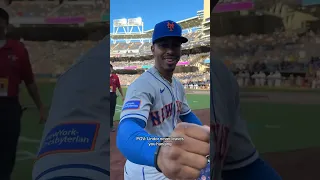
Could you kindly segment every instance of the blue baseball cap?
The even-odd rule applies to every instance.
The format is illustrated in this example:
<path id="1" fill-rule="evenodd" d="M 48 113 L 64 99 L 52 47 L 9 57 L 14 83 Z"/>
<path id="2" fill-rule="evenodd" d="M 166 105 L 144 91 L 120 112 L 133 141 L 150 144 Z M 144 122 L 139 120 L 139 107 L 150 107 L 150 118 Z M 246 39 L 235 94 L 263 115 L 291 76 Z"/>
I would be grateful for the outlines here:
<path id="1" fill-rule="evenodd" d="M 180 25 L 175 22 L 171 20 L 165 20 L 167 21 L 163 21 L 155 25 L 152 37 L 152 41 L 153 43 L 158 40 L 162 38 L 169 37 L 176 37 L 180 39 L 181 43 L 185 43 L 188 42 L 188 39 L 182 36 L 182 29 Z"/>

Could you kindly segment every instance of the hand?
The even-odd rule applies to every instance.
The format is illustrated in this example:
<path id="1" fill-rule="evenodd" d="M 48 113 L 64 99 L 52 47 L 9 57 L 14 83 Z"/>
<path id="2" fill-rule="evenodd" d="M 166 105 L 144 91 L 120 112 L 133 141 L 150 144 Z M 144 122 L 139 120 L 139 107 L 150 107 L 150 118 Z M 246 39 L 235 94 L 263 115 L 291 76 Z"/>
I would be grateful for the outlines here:
<path id="1" fill-rule="evenodd" d="M 209 155 L 210 149 L 210 128 L 207 126 L 200 126 L 195 124 L 187 123 L 182 122 L 178 124 L 170 136 L 170 138 L 175 137 L 183 138 L 185 140 L 179 141 L 174 141 L 170 142 L 164 141 L 164 143 L 171 143 L 171 146 L 161 146 L 158 155 L 157 159 L 158 167 L 167 178 L 172 179 L 196 179 L 199 177 L 201 169 L 205 168 L 208 162 L 206 156 Z"/>
<path id="2" fill-rule="evenodd" d="M 39 110 L 40 116 L 39 124 L 44 124 L 46 122 L 47 116 L 44 106 L 41 106 Z"/>
<path id="3" fill-rule="evenodd" d="M 122 98 L 123 103 L 125 99 L 123 95 Z"/>

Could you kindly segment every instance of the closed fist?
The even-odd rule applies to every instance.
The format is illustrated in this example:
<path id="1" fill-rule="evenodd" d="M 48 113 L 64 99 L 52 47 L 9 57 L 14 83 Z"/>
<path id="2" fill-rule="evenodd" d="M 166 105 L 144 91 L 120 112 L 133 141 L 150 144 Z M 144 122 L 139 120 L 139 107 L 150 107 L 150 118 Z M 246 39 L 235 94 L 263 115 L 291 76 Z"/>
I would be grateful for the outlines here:
<path id="1" fill-rule="evenodd" d="M 157 160 L 158 166 L 162 172 L 167 178 L 172 179 L 189 179 L 193 180 L 198 178 L 201 170 L 207 166 L 208 161 L 206 156 L 209 155 L 210 147 L 209 140 L 210 142 L 210 128 L 207 126 L 201 126 L 194 124 L 187 123 L 181 122 L 183 123 L 179 123 L 170 136 L 169 139 L 178 139 L 180 140 L 164 141 L 164 143 L 170 143 L 172 146 L 161 146 L 158 155 Z"/>

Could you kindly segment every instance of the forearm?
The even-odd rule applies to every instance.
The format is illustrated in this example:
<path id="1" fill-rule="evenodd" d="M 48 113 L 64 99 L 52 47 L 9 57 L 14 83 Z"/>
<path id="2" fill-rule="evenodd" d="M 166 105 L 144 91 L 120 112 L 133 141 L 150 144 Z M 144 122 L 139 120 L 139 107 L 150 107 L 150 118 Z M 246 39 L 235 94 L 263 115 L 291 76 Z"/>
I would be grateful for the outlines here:
<path id="1" fill-rule="evenodd" d="M 40 98 L 39 92 L 36 84 L 34 83 L 30 83 L 32 84 L 26 84 L 27 89 L 29 94 L 33 100 L 38 109 L 42 108 L 42 102 Z"/>
<path id="2" fill-rule="evenodd" d="M 122 86 L 118 87 L 118 89 L 122 97 L 124 97 L 124 95 L 121 87 Z"/>
<path id="3" fill-rule="evenodd" d="M 203 125 L 199 118 L 192 112 L 189 113 L 185 115 L 181 116 L 180 117 L 181 121 L 184 122 L 191 123 L 199 125 Z"/>
<path id="4" fill-rule="evenodd" d="M 123 155 L 129 160 L 134 163 L 144 165 L 150 166 L 154 167 L 154 156 L 157 146 L 155 145 L 150 145 L 150 143 L 155 143 L 160 142 L 158 136 L 148 134 L 143 128 L 145 125 L 144 121 L 138 119 L 131 118 L 127 119 L 123 119 L 119 125 L 117 134 L 116 143 L 118 148 Z M 155 140 L 150 140 L 151 138 L 155 138 Z M 141 138 L 140 140 L 137 138 Z"/>

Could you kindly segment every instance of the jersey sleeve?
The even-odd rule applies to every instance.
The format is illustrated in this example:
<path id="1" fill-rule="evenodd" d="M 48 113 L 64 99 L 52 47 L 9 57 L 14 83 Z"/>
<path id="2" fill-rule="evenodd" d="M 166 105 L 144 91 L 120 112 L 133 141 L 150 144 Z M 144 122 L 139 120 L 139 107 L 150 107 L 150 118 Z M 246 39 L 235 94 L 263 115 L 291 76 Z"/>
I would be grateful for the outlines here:
<path id="1" fill-rule="evenodd" d="M 146 84 L 136 83 L 134 83 L 129 86 L 126 93 L 126 97 L 123 105 L 122 110 L 120 117 L 120 121 L 127 118 L 137 118 L 142 120 L 146 122 L 146 124 L 149 117 L 149 113 L 151 109 L 153 100 L 154 100 L 154 91 L 151 86 L 147 86 Z"/>

